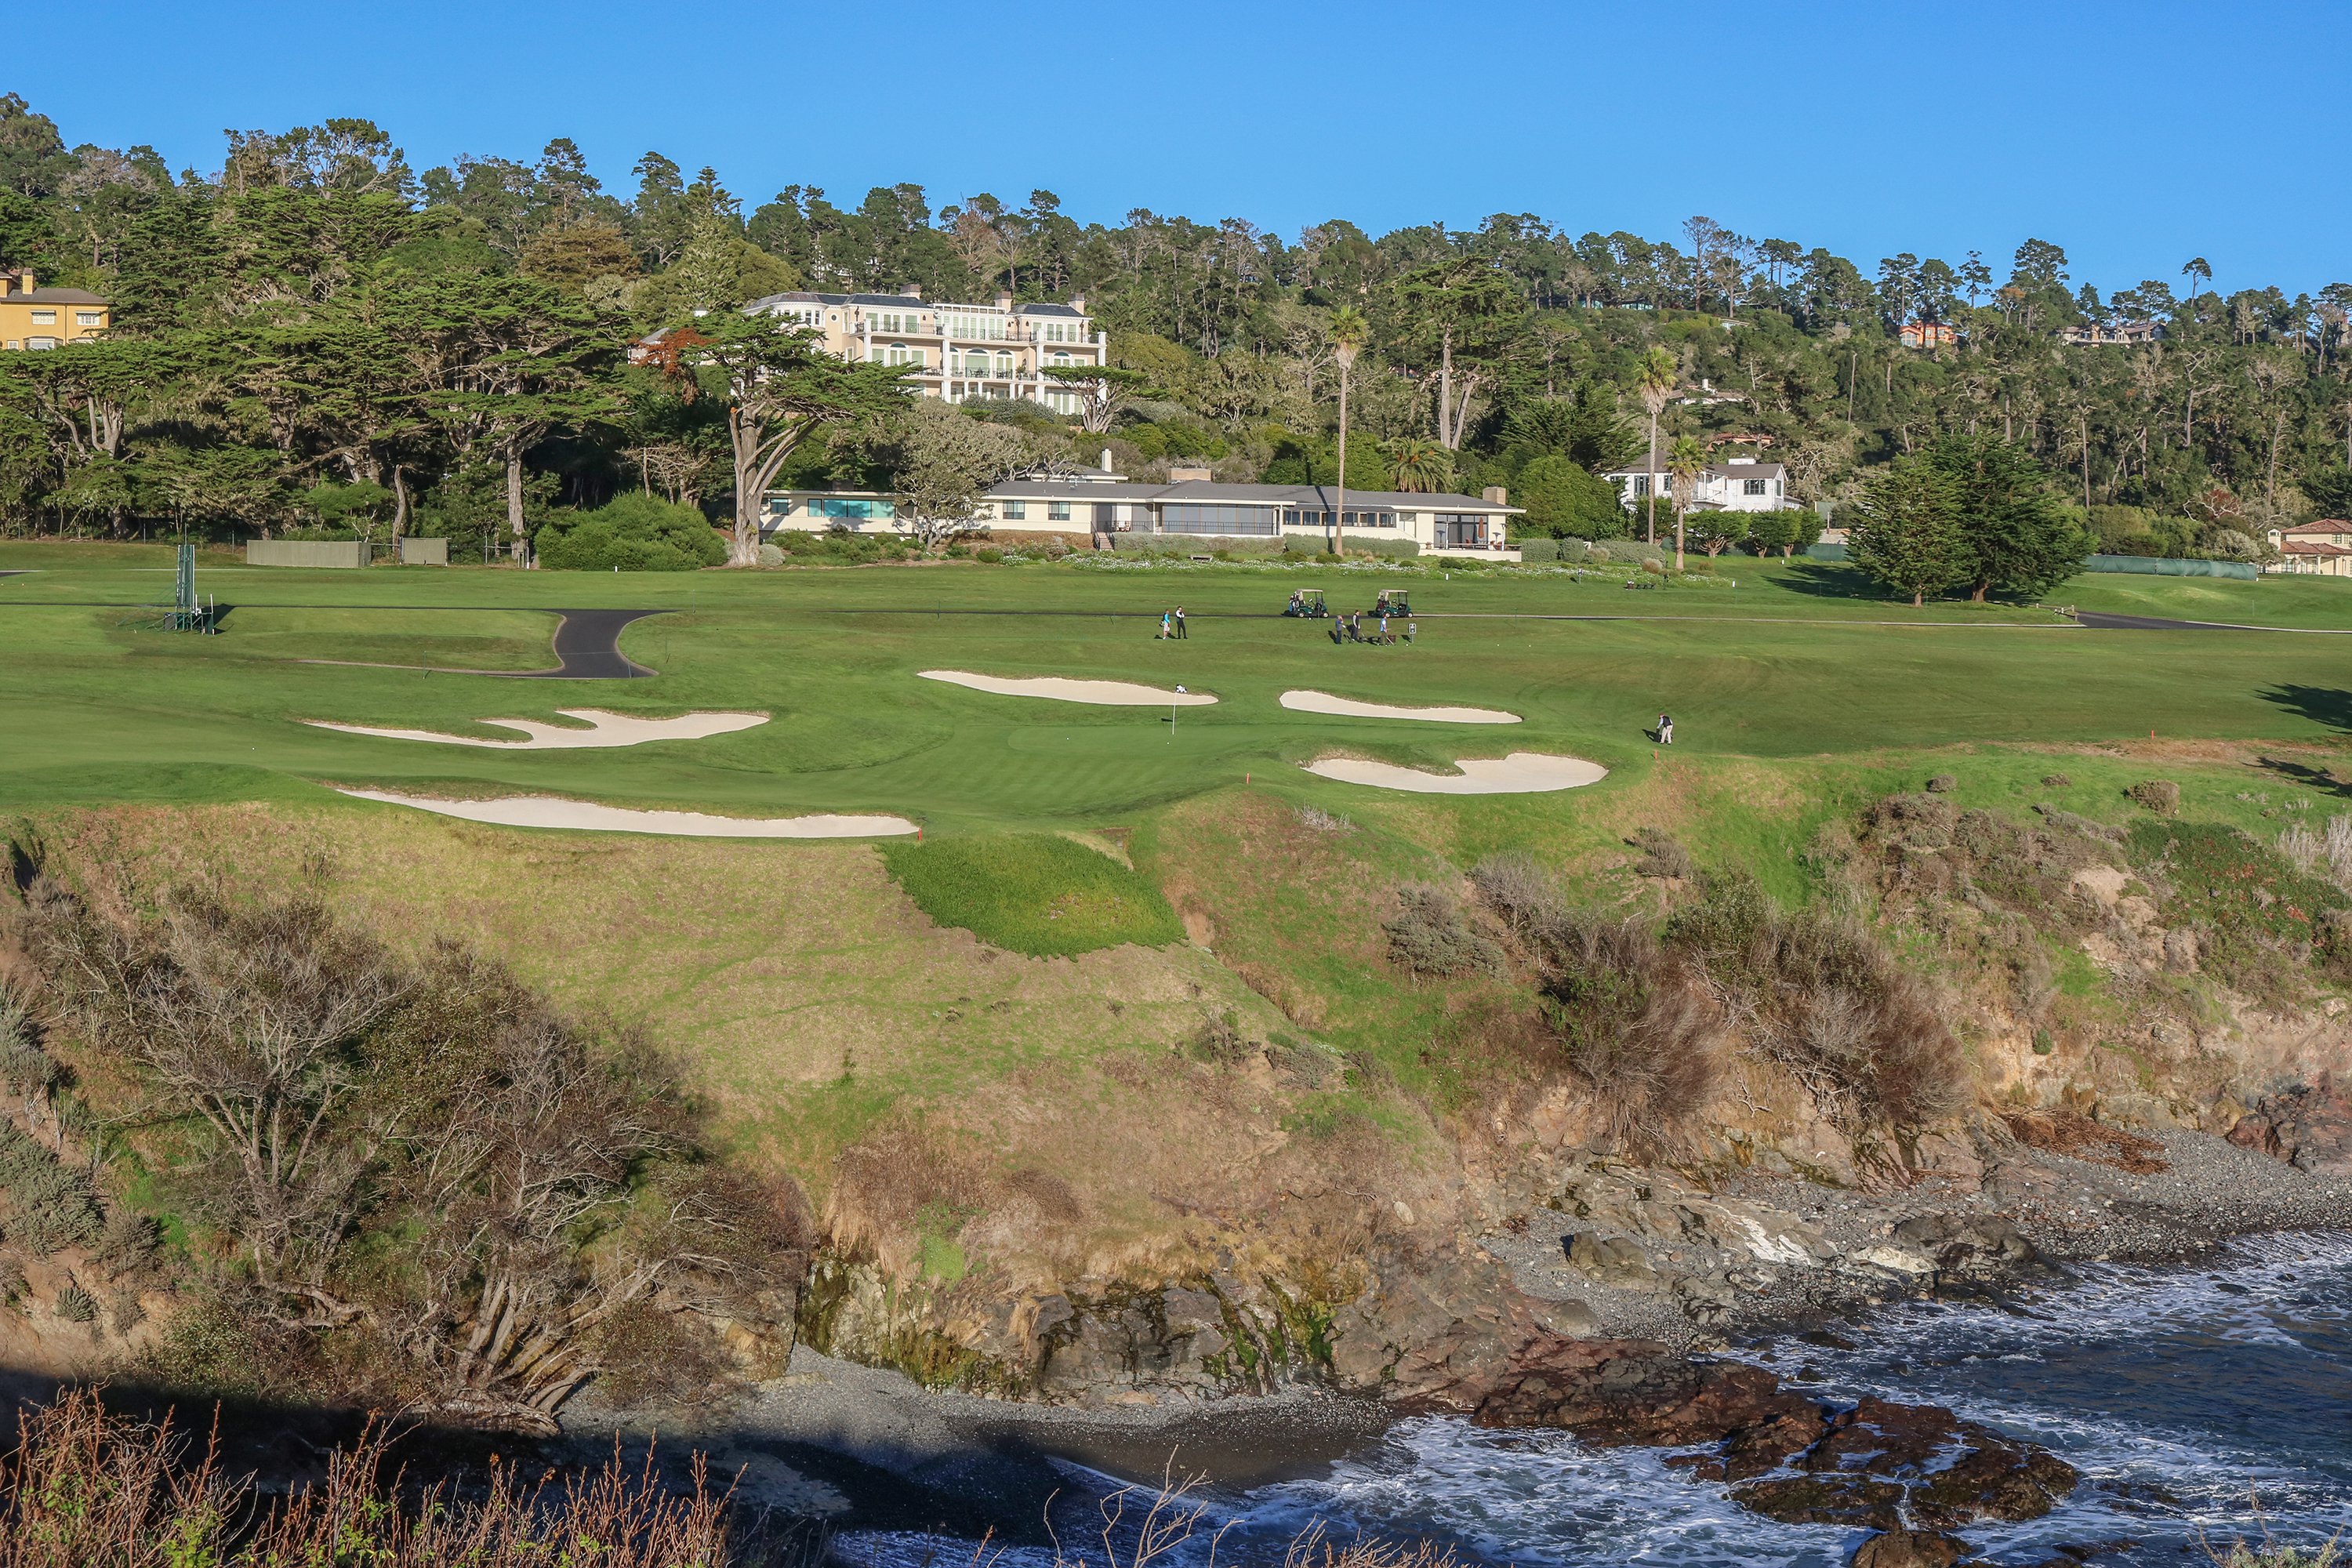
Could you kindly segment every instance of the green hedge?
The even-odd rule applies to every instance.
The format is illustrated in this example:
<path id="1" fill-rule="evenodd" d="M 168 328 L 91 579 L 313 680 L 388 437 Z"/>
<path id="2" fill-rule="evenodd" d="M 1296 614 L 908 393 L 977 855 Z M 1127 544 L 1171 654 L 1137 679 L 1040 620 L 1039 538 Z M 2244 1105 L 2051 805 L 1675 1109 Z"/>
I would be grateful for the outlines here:
<path id="1" fill-rule="evenodd" d="M 698 510 L 638 492 L 628 492 L 595 511 L 560 513 L 540 527 L 531 540 L 541 567 L 557 570 L 613 571 L 688 571 L 724 564 L 730 556 L 727 543 Z"/>
<path id="2" fill-rule="evenodd" d="M 1180 555 L 1210 554 L 1222 550 L 1233 554 L 1272 555 L 1283 548 L 1278 539 L 1265 536 L 1219 536 L 1160 535 L 1135 532 L 1123 532 L 1111 535 L 1115 551 L 1125 553 Z"/>

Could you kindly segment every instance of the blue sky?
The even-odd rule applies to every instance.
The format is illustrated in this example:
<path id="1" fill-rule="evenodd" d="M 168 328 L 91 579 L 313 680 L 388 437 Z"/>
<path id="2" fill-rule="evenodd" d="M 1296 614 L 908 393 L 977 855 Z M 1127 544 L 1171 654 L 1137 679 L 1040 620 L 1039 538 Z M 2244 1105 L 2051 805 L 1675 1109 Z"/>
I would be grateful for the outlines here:
<path id="1" fill-rule="evenodd" d="M 279 129 L 337 114 L 366 115 L 391 131 L 419 170 L 468 151 L 529 157 L 551 136 L 571 135 L 611 188 L 631 189 L 630 164 L 647 147 L 718 171 L 750 208 L 788 182 L 818 185 L 846 206 L 876 183 L 919 182 L 937 205 L 985 189 L 1013 202 L 1043 185 L 1076 218 L 1113 221 L 1135 205 L 1205 219 L 1241 216 L 1283 234 L 1335 215 L 1380 231 L 1436 218 L 1464 227 L 1496 211 L 1531 211 L 1561 226 L 1675 237 L 1685 216 L 1703 213 L 1743 234 L 1827 246 L 1870 269 L 1898 249 L 1958 260 L 1973 247 L 1999 268 L 2028 235 L 2064 246 L 2075 278 L 2110 290 L 2208 257 L 2221 289 L 2274 281 L 2291 292 L 2352 277 L 2342 94 L 2347 6 L 2284 1 L 1941 5 L 1822 0 L 1811 4 L 1261 3 L 1213 0 L 1146 5 L 851 4 L 840 0 L 341 4 L 100 4 L 78 8 L 67 35 L 105 37 L 103 58 L 0 66 L 0 91 L 21 91 L 74 142 L 152 142 L 175 164 L 217 165 L 224 127 Z M 20 46 L 44 26 L 26 15 L 7 33 Z"/>

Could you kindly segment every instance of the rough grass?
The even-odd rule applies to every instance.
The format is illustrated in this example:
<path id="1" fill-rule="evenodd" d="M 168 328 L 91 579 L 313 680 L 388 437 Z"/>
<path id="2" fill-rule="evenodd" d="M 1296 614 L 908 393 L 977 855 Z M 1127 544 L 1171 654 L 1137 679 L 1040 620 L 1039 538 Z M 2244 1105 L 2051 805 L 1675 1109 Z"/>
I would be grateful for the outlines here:
<path id="1" fill-rule="evenodd" d="M 885 863 L 902 889 L 937 924 L 967 930 L 992 946 L 1034 957 L 1065 957 L 1126 943 L 1153 948 L 1181 940 L 1185 934 L 1163 895 L 1150 881 L 1098 852 L 1052 835 L 998 835 L 887 846 L 881 850 Z"/>

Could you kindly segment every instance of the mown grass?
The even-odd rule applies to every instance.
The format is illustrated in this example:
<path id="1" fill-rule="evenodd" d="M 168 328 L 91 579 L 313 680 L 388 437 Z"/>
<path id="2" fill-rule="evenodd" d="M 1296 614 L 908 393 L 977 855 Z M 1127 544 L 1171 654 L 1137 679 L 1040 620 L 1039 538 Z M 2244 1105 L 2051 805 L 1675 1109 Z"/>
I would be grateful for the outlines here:
<path id="1" fill-rule="evenodd" d="M 965 929 L 993 946 L 1035 957 L 1065 957 L 1128 942 L 1150 948 L 1182 940 L 1184 932 L 1164 896 L 1151 881 L 1100 853 L 1055 835 L 1019 834 L 982 836 L 884 847 L 884 863 L 911 900 L 938 924 Z"/>

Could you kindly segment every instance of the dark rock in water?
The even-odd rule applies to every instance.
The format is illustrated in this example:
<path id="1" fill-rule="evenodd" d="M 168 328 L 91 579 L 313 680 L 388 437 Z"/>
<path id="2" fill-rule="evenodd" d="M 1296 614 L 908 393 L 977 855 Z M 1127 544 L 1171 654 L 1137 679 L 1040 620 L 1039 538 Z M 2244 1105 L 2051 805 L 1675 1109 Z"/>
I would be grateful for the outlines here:
<path id="1" fill-rule="evenodd" d="M 1858 1348 L 1855 1342 L 1829 1331 L 1814 1330 L 1799 1333 L 1794 1337 L 1800 1342 L 1810 1345 L 1840 1351 L 1852 1351 Z"/>
<path id="2" fill-rule="evenodd" d="M 1734 1434 L 1788 1419 L 1819 1427 L 1820 1413 L 1812 1402 L 1783 1390 L 1772 1373 L 1741 1363 L 1690 1361 L 1654 1341 L 1549 1341 L 1530 1345 L 1476 1408 L 1475 1418 L 1485 1426 L 1561 1426 L 1595 1444 L 1680 1447 L 1722 1441 Z"/>
<path id="3" fill-rule="evenodd" d="M 1962 1423 L 1959 1431 L 1971 1448 L 1947 1469 L 1935 1473 L 1912 1491 L 1910 1502 L 1913 1517 L 1930 1525 L 1958 1526 L 1981 1521 L 2017 1522 L 2043 1517 L 2073 1489 L 2080 1477 L 2074 1468 L 2040 1447 L 2011 1443 L 1976 1423 Z"/>
<path id="4" fill-rule="evenodd" d="M 1889 1530 L 1863 1542 L 1851 1561 L 1853 1568 L 1949 1568 L 1962 1562 L 1968 1549 L 1963 1542 L 1948 1535 L 1926 1531 Z"/>
<path id="5" fill-rule="evenodd" d="M 1675 1457 L 1667 1462 L 1699 1479 L 1733 1482 L 1732 1499 L 1769 1517 L 1794 1521 L 1876 1526 L 1889 1531 L 1904 1519 L 1940 1531 L 1979 1521 L 2021 1521 L 2043 1516 L 2076 1485 L 2078 1472 L 2054 1456 L 1937 1406 L 1869 1398 L 1833 1415 L 1760 1368 L 1738 1363 L 1693 1361 L 1649 1341 L 1577 1341 L 1546 1338 L 1527 1343 L 1475 1407 L 1475 1421 L 1489 1427 L 1561 1427 L 1597 1446 L 1718 1447 L 1713 1453 Z M 1931 1552 L 1941 1537 L 1924 1533 L 1915 1550 Z M 1924 1563 L 1957 1562 L 1953 1556 L 1916 1558 Z M 1882 1552 L 1914 1550 L 1912 1545 L 1888 1544 Z M 1916 1561 L 1888 1555 L 1887 1564 Z"/>
<path id="6" fill-rule="evenodd" d="M 1901 1525 L 1900 1509 L 1905 1489 L 1895 1483 L 1857 1476 L 1807 1476 L 1753 1481 L 1730 1489 L 1729 1497 L 1744 1508 L 1787 1524 L 1822 1524 L 1892 1531 Z"/>
<path id="7" fill-rule="evenodd" d="M 1831 1418 L 1829 1434 L 1805 1457 L 1802 1468 L 1811 1472 L 1862 1471 L 1867 1474 L 1911 1478 L 1923 1474 L 1929 1462 L 1953 1447 L 1962 1425 L 1953 1412 L 1938 1406 L 1906 1405 L 1866 1396 L 1853 1408 Z"/>
<path id="8" fill-rule="evenodd" d="M 2315 1084 L 2298 1086 L 2264 1099 L 2237 1122 L 2227 1136 L 2233 1143 L 2284 1161 L 2307 1173 L 2333 1176 L 2352 1176 L 2352 1100 L 2340 1091 L 2330 1075 L 2322 1075 Z"/>

